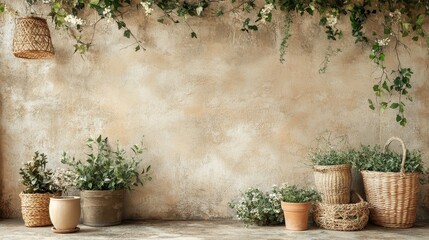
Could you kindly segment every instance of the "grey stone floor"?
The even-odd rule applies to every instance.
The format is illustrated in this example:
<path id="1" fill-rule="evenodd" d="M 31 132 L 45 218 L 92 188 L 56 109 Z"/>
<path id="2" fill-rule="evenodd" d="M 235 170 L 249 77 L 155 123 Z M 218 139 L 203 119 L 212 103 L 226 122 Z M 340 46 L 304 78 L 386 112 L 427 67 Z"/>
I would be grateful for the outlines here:
<path id="1" fill-rule="evenodd" d="M 252 240 L 269 239 L 336 239 L 388 239 L 392 240 L 401 239 L 429 239 L 429 223 L 418 223 L 415 227 L 407 229 L 389 229 L 370 225 L 361 231 L 351 232 L 331 231 L 320 229 L 313 227 L 306 231 L 298 232 L 290 231 L 286 230 L 284 226 L 266 227 L 245 227 L 239 222 L 230 220 L 214 221 L 126 221 L 122 225 L 110 227 L 91 227 L 79 225 L 81 229 L 78 233 L 68 234 L 56 234 L 51 232 L 50 227 L 26 228 L 21 220 L 15 219 L 0 220 L 0 239 L 26 240 L 29 239 L 92 239 L 148 239 L 187 240 L 200 240 L 207 239 L 211 240 L 226 239 Z"/>

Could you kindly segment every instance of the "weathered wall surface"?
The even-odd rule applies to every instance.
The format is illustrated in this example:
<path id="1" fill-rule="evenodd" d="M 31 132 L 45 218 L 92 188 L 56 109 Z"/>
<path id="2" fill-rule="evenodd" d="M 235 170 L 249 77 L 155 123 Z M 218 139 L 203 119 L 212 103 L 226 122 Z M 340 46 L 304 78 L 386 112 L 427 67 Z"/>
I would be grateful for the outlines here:
<path id="1" fill-rule="evenodd" d="M 241 33 L 239 24 L 231 24 L 231 18 L 191 20 L 199 39 L 190 39 L 189 29 L 185 25 L 165 26 L 156 22 L 156 18 L 129 16 L 131 27 L 147 48 L 146 52 L 134 52 L 132 48 L 122 49 L 130 44 L 116 29 L 114 24 L 103 24 L 99 26 L 93 47 L 84 60 L 72 53 L 72 42 L 66 34 L 55 30 L 52 34 L 57 56 L 50 60 L 26 60 L 14 58 L 11 52 L 14 25 L 12 18 L 3 16 L 0 26 L 0 121 L 1 210 L 4 217 L 20 217 L 20 203 L 18 195 L 22 188 L 19 182 L 18 170 L 22 163 L 30 160 L 33 152 L 38 149 L 48 155 L 51 167 L 58 167 L 61 152 L 65 150 L 76 156 L 84 156 L 84 140 L 90 135 L 104 134 L 126 146 L 139 141 L 142 135 L 148 150 L 145 154 L 145 161 L 153 167 L 153 181 L 127 195 L 126 217 L 137 219 L 204 219 L 232 217 L 233 213 L 226 204 L 241 191 L 253 185 L 267 189 L 273 184 L 285 182 L 313 185 L 313 177 L 305 155 L 318 135 L 326 129 L 336 134 L 348 134 L 352 145 L 367 144 L 383 144 L 388 137 L 395 135 L 403 138 L 410 148 L 420 148 L 425 153 L 429 152 L 429 110 L 428 55 L 425 47 L 411 44 L 411 55 L 404 54 L 403 64 L 412 66 L 415 71 L 413 93 L 415 101 L 407 106 L 408 126 L 399 128 L 390 112 L 381 115 L 370 111 L 366 101 L 371 95 L 375 68 L 368 58 L 367 48 L 355 46 L 346 29 L 345 39 L 337 43 L 329 43 L 315 18 L 295 18 L 285 64 L 278 62 L 278 49 L 281 38 L 280 22 L 251 34 Z M 329 44 L 343 52 L 333 58 L 325 74 L 319 74 L 318 70 Z M 422 192 L 423 204 L 429 204 L 427 188 Z M 426 212 L 423 207 L 419 213 L 423 217 Z"/>

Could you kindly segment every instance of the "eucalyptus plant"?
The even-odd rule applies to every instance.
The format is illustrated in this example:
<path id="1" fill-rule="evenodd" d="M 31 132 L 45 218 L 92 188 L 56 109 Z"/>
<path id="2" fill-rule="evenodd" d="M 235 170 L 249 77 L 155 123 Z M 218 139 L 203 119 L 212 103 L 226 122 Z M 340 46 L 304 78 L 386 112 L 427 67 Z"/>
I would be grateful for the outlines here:
<path id="1" fill-rule="evenodd" d="M 151 179 L 150 172 L 151 166 L 144 167 L 141 172 L 139 169 L 139 164 L 143 161 L 139 158 L 145 149 L 140 145 L 133 145 L 131 149 L 133 153 L 131 157 L 128 157 L 126 151 L 117 144 L 115 150 L 112 150 L 107 137 L 103 138 L 100 134 L 96 139 L 90 138 L 87 139 L 86 145 L 89 151 L 86 154 L 87 158 L 81 161 L 71 157 L 65 152 L 63 153 L 61 161 L 62 163 L 70 166 L 75 172 L 77 176 L 76 185 L 77 189 L 82 190 L 112 190 L 131 189 L 135 186 L 142 185 L 146 181 L 150 181 Z"/>

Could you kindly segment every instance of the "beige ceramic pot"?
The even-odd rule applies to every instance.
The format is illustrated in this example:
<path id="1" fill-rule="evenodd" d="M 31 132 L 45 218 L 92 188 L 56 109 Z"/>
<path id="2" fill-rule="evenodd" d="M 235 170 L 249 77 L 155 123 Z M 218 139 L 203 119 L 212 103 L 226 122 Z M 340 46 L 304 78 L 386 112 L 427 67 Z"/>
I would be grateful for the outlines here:
<path id="1" fill-rule="evenodd" d="M 80 229 L 76 226 L 79 224 L 81 211 L 80 201 L 80 197 L 70 196 L 66 196 L 62 197 L 53 197 L 50 199 L 49 210 L 50 218 L 54 226 L 51 230 L 58 233 L 69 233 L 78 231 Z"/>
<path id="2" fill-rule="evenodd" d="M 290 230 L 299 231 L 307 230 L 308 228 L 308 220 L 309 212 L 311 208 L 311 203 L 293 203 L 281 202 L 281 206 L 284 212 L 284 214 L 286 229 Z"/>

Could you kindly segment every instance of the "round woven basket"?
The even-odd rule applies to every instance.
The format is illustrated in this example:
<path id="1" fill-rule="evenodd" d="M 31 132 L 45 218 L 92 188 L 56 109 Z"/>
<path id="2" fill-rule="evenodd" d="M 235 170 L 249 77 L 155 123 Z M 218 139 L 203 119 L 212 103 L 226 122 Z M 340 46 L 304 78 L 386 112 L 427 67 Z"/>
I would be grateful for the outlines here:
<path id="1" fill-rule="evenodd" d="M 46 19 L 37 17 L 25 17 L 16 19 L 16 27 L 13 42 L 13 54 L 17 57 L 21 58 L 34 59 L 38 59 L 49 58 L 54 56 L 54 50 L 51 38 L 50 33 Z"/>
<path id="2" fill-rule="evenodd" d="M 49 214 L 49 207 L 50 197 L 57 195 L 45 193 L 47 194 L 30 194 L 20 193 L 21 202 L 21 206 L 22 216 L 26 227 L 31 227 L 48 226 L 52 225 Z"/>
<path id="3" fill-rule="evenodd" d="M 351 166 L 348 164 L 341 164 L 343 165 L 338 165 L 322 166 L 316 165 L 313 167 L 314 171 L 314 175 L 315 183 L 317 190 L 321 193 L 322 201 L 323 203 L 340 204 L 346 204 L 350 202 L 350 193 L 352 181 Z"/>
<path id="4" fill-rule="evenodd" d="M 331 230 L 346 231 L 350 231 L 361 230 L 367 225 L 369 217 L 369 204 L 363 200 L 361 196 L 357 193 L 353 192 L 358 198 L 357 203 L 343 204 L 338 204 L 316 203 L 313 216 L 316 224 L 322 228 Z"/>
<path id="5" fill-rule="evenodd" d="M 395 228 L 408 228 L 413 226 L 416 219 L 417 197 L 419 185 L 419 173 L 405 173 L 406 148 L 404 143 L 400 138 L 392 137 L 387 142 L 384 147 L 384 151 L 386 151 L 389 145 L 394 139 L 401 143 L 403 152 L 400 172 L 387 172 L 365 171 L 361 171 L 366 196 L 370 206 L 370 220 L 375 224 L 386 227 Z"/>

